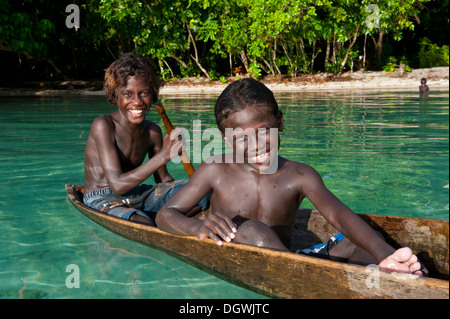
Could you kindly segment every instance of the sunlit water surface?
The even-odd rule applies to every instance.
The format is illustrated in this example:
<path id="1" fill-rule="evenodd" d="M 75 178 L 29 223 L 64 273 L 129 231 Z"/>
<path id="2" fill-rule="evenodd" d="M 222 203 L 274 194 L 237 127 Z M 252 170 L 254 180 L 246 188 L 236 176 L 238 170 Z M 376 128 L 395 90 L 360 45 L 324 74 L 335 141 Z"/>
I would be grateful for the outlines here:
<path id="1" fill-rule="evenodd" d="M 0 298 L 258 298 L 262 296 L 219 279 L 161 252 L 127 240 L 100 227 L 79 213 L 66 199 L 64 183 L 83 183 L 84 148 L 91 122 L 96 116 L 114 111 L 115 107 L 108 104 L 103 97 L 2 97 L 0 99 L 0 167 L 1 171 L 0 216 Z M 281 133 L 281 156 L 311 165 L 319 171 L 327 187 L 356 212 L 417 217 L 448 220 L 449 148 L 449 102 L 448 91 L 431 92 L 429 98 L 420 98 L 416 92 L 380 92 L 347 91 L 343 92 L 299 93 L 276 93 L 285 121 L 285 131 Z M 194 136 L 193 120 L 201 120 L 201 130 L 215 126 L 213 114 L 214 95 L 162 96 L 167 112 L 175 125 L 184 127 Z M 65 267 L 72 264 L 78 266 L 80 273 L 80 288 L 68 288 L 65 281 L 72 272 Z M 168 167 L 173 176 L 178 179 L 187 178 L 182 165 L 169 162 Z M 147 117 L 163 126 L 159 116 L 154 112 Z M 199 146 L 192 143 L 190 150 L 193 156 Z M 206 136 L 200 147 L 204 149 L 210 142 Z M 304 202 L 304 207 L 312 207 L 310 203 Z"/>

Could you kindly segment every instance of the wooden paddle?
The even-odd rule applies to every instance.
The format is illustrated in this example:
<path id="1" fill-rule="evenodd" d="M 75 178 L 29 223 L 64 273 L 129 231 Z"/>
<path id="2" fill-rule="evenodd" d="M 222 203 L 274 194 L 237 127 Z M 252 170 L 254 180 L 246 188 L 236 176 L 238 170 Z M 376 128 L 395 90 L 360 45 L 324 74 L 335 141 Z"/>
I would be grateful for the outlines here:
<path id="1" fill-rule="evenodd" d="M 160 102 L 155 105 L 155 108 L 161 117 L 167 132 L 169 135 L 173 131 L 174 127 L 171 122 L 167 115 L 164 107 L 162 103 Z M 191 177 L 195 169 L 190 161 L 189 157 L 187 155 L 183 149 L 181 156 L 180 154 L 180 157 L 183 165 L 189 177 Z"/>

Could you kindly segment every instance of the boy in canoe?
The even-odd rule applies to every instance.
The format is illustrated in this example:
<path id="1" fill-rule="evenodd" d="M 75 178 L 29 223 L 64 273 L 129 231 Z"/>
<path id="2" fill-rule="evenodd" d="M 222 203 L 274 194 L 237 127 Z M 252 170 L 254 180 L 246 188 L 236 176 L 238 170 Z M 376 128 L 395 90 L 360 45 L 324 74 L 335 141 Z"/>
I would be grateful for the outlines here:
<path id="1" fill-rule="evenodd" d="M 158 100 L 159 84 L 149 60 L 137 54 L 127 53 L 111 64 L 105 74 L 104 88 L 109 102 L 117 105 L 118 110 L 111 114 L 99 116 L 94 120 L 86 143 L 85 154 L 85 195 L 83 201 L 87 206 L 121 218 L 148 224 L 154 225 L 154 215 L 164 204 L 187 180 L 175 181 L 166 168 L 166 163 L 178 153 L 170 152 L 172 148 L 179 149 L 182 145 L 177 137 L 181 133 L 181 129 L 175 129 L 170 136 L 166 135 L 163 142 L 161 129 L 158 125 L 146 119 L 152 103 Z M 157 186 L 140 184 L 152 175 L 153 175 Z M 202 198 L 200 205 L 202 209 L 206 209 L 208 204 L 208 198 Z M 144 159 L 148 155 L 149 160 L 144 163 Z"/>
<path id="2" fill-rule="evenodd" d="M 305 164 L 288 160 L 278 155 L 279 132 L 284 128 L 283 117 L 272 92 L 260 82 L 250 79 L 244 79 L 230 84 L 217 99 L 215 107 L 215 114 L 218 127 L 227 145 L 233 149 L 233 153 L 216 155 L 202 163 L 197 169 L 187 184 L 170 199 L 158 213 L 156 223 L 159 228 L 178 235 L 192 235 L 202 239 L 209 237 L 221 246 L 223 240 L 282 250 L 288 250 L 295 215 L 303 199 L 307 197 L 311 202 L 332 225 L 342 233 L 332 238 L 325 244 L 304 251 L 316 253 L 332 258 L 346 259 L 350 262 L 367 264 L 376 263 L 383 269 L 422 275 L 426 271 L 409 248 L 395 249 L 386 243 L 384 239 L 359 217 L 333 195 L 325 186 L 317 171 Z M 185 214 L 204 196 L 211 192 L 210 202 L 211 212 L 204 221 L 186 217 Z"/>

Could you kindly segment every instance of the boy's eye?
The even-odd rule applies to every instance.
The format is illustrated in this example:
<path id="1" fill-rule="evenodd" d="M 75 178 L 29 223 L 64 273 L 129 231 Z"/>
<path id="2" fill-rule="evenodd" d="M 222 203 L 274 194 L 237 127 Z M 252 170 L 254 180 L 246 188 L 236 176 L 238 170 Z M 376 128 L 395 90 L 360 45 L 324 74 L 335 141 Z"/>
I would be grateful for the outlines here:
<path id="1" fill-rule="evenodd" d="M 151 94 L 150 93 L 149 91 L 145 91 L 141 93 L 141 96 L 143 97 L 147 97 Z"/>

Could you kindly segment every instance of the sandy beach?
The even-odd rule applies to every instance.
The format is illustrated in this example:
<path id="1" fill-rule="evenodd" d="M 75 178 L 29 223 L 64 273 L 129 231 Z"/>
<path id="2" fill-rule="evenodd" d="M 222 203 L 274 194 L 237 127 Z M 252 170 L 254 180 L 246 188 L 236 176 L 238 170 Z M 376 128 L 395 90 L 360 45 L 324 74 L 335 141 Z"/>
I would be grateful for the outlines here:
<path id="1" fill-rule="evenodd" d="M 391 73 L 370 71 L 362 72 L 344 73 L 339 79 L 327 73 L 308 75 L 304 75 L 294 79 L 290 79 L 272 80 L 267 78 L 262 80 L 273 92 L 279 92 L 312 91 L 335 90 L 366 89 L 375 90 L 386 89 L 393 90 L 391 89 L 418 91 L 421 78 L 427 78 L 427 83 L 431 90 L 449 90 L 449 67 L 437 67 L 439 68 L 421 69 L 416 69 L 411 72 L 407 72 L 402 75 L 397 71 Z M 191 83 L 184 83 L 180 81 L 174 84 L 166 83 L 159 93 L 164 94 L 187 94 L 210 93 L 220 93 L 227 85 L 219 82 L 210 83 L 199 80 L 193 82 L 191 79 Z"/>
<path id="2" fill-rule="evenodd" d="M 267 77 L 261 80 L 274 92 L 328 91 L 339 90 L 389 90 L 418 91 L 421 78 L 426 78 L 430 91 L 437 90 L 449 90 L 449 67 L 437 67 L 426 69 L 416 69 L 402 74 L 398 71 L 388 73 L 383 71 L 349 72 L 343 74 L 339 77 L 326 73 L 320 73 L 309 75 L 302 75 L 296 78 L 290 78 L 274 79 Z M 102 81 L 66 81 L 62 82 L 40 82 L 28 83 L 22 86 L 17 84 L 6 87 L 0 87 L 0 96 L 12 96 L 35 95 L 41 96 L 56 95 L 103 95 Z M 211 94 L 219 94 L 232 81 L 246 75 L 228 78 L 228 82 L 210 81 L 204 78 L 187 78 L 165 83 L 160 90 L 161 95 Z"/>

